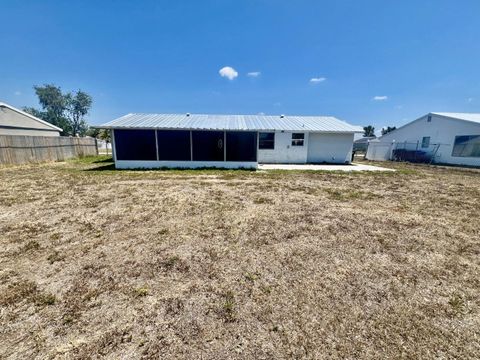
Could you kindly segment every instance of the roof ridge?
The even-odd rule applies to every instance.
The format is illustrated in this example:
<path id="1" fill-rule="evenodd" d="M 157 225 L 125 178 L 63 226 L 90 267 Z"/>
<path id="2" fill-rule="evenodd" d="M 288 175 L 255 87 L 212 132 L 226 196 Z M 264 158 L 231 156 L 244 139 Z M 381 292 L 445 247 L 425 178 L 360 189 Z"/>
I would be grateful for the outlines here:
<path id="1" fill-rule="evenodd" d="M 165 115 L 186 116 L 202 116 L 245 116 L 266 117 L 277 117 L 282 118 L 291 117 L 314 118 L 331 118 L 339 119 L 332 115 L 299 115 L 277 114 L 236 114 L 214 113 L 162 113 L 140 112 L 136 112 L 132 113 L 129 113 L 123 116 L 131 115 L 135 115 L 154 116 L 162 115 L 167 116 Z"/>
<path id="2" fill-rule="evenodd" d="M 128 114 L 96 127 L 101 128 L 132 128 L 155 129 L 166 129 L 231 130 L 235 130 L 244 131 L 248 130 L 257 131 L 300 131 L 350 133 L 363 132 L 361 127 L 352 125 L 344 121 L 331 116 L 302 116 L 294 115 L 290 116 L 268 115 L 234 115 L 212 114 L 149 114 L 136 113 L 132 114 Z"/>

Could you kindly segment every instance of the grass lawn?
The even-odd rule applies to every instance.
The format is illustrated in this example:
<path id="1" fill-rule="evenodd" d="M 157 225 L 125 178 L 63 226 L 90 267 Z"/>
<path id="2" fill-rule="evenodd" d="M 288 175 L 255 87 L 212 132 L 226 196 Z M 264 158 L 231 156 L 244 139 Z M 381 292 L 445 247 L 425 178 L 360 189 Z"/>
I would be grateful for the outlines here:
<path id="1" fill-rule="evenodd" d="M 106 156 L 62 163 L 0 167 L 0 358 L 158 358 L 215 359 L 358 358 L 480 358 L 480 173 L 415 165 L 389 164 L 400 170 L 394 173 L 261 172 L 232 170 L 164 171 L 115 171 Z"/>

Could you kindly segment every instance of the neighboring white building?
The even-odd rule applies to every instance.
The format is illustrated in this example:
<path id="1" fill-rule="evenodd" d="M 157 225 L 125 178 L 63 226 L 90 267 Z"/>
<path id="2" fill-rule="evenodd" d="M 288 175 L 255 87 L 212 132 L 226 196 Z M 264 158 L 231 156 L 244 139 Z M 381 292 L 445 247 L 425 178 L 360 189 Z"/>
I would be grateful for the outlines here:
<path id="1" fill-rule="evenodd" d="M 366 152 L 368 145 L 369 141 L 376 139 L 376 137 L 375 136 L 372 136 L 368 137 L 363 137 L 355 140 L 353 146 L 353 151 L 356 152 Z"/>
<path id="2" fill-rule="evenodd" d="M 434 112 L 421 117 L 389 133 L 369 142 L 366 158 L 372 160 L 401 160 L 438 163 L 474 166 L 480 166 L 480 114 L 466 113 L 444 113 Z"/>
<path id="3" fill-rule="evenodd" d="M 332 117 L 302 116 L 226 115 L 172 114 L 129 114 L 98 127 L 112 130 L 112 141 L 115 164 L 117 168 L 203 167 L 214 167 L 237 168 L 241 167 L 256 168 L 258 163 L 350 163 L 354 134 L 364 132 L 361 128 Z"/>
<path id="4" fill-rule="evenodd" d="M 38 136 L 60 136 L 62 129 L 55 126 L 32 115 L 7 104 L 0 102 L 0 135 L 15 135 Z"/>

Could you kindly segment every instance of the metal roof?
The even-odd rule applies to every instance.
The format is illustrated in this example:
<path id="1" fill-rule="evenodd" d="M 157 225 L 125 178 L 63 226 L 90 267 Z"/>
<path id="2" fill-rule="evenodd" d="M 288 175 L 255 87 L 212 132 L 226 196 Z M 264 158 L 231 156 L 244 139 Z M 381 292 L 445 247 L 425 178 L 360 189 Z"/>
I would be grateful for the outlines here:
<path id="1" fill-rule="evenodd" d="M 324 116 L 295 116 L 239 115 L 219 115 L 197 114 L 128 114 L 124 116 L 104 124 L 96 127 L 101 128 L 116 128 L 120 129 L 125 128 L 161 129 L 216 130 L 240 130 L 271 131 L 275 130 L 294 131 L 331 132 L 346 132 L 350 133 L 363 132 L 361 127 L 351 125 L 334 117 Z"/>
<path id="2" fill-rule="evenodd" d="M 436 115 L 453 118 L 457 119 L 462 120 L 480 123 L 480 113 L 462 113 L 442 112 L 434 112 L 430 114 Z"/>

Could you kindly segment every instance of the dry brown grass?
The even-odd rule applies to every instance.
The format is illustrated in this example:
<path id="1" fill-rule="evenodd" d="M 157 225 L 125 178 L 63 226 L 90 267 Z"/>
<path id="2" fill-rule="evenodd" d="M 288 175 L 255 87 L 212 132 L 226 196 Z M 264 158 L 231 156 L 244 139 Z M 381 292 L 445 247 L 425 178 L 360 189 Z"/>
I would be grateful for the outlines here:
<path id="1" fill-rule="evenodd" d="M 0 358 L 218 358 L 278 359 L 291 358 L 480 358 L 480 260 L 480 173 L 398 164 L 399 173 L 346 174 L 305 172 L 191 171 L 89 171 L 109 164 L 86 161 L 0 168 Z"/>

